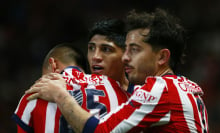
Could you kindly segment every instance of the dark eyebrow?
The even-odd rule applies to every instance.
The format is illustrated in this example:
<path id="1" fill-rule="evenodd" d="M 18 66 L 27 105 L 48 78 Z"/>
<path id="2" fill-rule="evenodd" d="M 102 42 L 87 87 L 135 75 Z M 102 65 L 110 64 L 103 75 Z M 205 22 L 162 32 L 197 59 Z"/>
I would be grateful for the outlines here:
<path id="1" fill-rule="evenodd" d="M 96 44 L 92 42 L 88 42 L 88 45 L 94 45 Z"/>
<path id="2" fill-rule="evenodd" d="M 127 44 L 130 46 L 135 46 L 140 47 L 138 44 L 134 43 Z"/>

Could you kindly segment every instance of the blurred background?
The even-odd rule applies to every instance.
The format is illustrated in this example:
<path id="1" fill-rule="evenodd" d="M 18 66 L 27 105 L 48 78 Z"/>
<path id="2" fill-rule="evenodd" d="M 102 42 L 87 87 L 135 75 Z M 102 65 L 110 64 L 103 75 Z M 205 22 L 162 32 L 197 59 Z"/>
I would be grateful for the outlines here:
<path id="1" fill-rule="evenodd" d="M 111 17 L 122 18 L 132 9 L 139 11 L 152 11 L 159 6 L 164 9 L 168 9 L 171 13 L 180 18 L 183 25 L 188 31 L 189 35 L 188 48 L 187 52 L 188 54 L 186 63 L 181 70 L 181 74 L 198 83 L 203 89 L 205 93 L 204 100 L 208 109 L 210 129 L 210 133 L 220 133 L 220 127 L 220 59 L 220 0 L 186 0 L 182 1 L 172 0 L 113 0 L 106 1 L 102 0 L 14 0 L 0 0 L 0 7 L 0 81 L 0 133 L 16 133 L 16 128 L 15 123 L 11 120 L 11 116 L 15 110 L 18 103 L 25 90 L 29 88 L 41 75 L 41 67 L 44 57 L 50 48 L 61 42 L 72 42 L 79 47 L 86 53 L 88 27 L 95 21 L 105 17 Z"/>

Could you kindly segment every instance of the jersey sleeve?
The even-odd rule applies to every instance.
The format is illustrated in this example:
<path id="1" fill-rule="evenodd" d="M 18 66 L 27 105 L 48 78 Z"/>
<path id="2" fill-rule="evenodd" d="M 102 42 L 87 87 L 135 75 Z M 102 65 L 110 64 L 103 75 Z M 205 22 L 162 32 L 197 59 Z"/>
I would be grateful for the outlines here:
<path id="1" fill-rule="evenodd" d="M 94 118 L 88 120 L 84 128 L 84 130 L 88 130 L 88 128 L 95 129 L 94 133 L 95 132 L 99 133 L 110 132 L 139 132 L 146 128 L 156 124 L 164 124 L 168 122 L 169 120 L 169 111 L 166 106 L 167 106 L 166 95 L 167 92 L 166 83 L 162 78 L 158 77 L 159 78 L 150 78 L 146 80 L 146 84 L 140 88 L 135 91 L 127 102 L 118 107 L 116 110 L 111 112 L 107 115 L 101 119 L 100 119 L 98 124 L 96 126 L 94 123 Z M 91 127 L 89 126 L 92 125 Z"/>
<path id="2" fill-rule="evenodd" d="M 18 126 L 24 130 L 25 131 L 29 133 L 33 132 L 33 130 L 31 121 L 32 117 L 31 113 L 34 109 L 36 104 L 36 100 L 28 101 L 26 98 L 30 95 L 24 95 L 21 99 L 13 115 L 12 114 L 12 119 L 16 122 L 17 126 Z"/>

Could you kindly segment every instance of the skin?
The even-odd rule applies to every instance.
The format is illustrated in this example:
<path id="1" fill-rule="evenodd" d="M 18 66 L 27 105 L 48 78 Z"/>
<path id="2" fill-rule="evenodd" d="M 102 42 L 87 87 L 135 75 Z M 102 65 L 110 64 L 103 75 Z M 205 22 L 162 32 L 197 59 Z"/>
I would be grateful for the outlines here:
<path id="1" fill-rule="evenodd" d="M 122 59 L 125 64 L 125 69 L 128 76 L 130 82 L 140 84 L 144 84 L 144 82 L 145 78 L 149 75 L 153 75 L 155 71 L 156 61 L 155 53 L 153 51 L 150 45 L 142 41 L 144 38 L 145 37 L 141 36 L 142 30 L 133 30 L 127 34 L 126 41 L 126 50 Z M 140 61 L 144 60 L 143 61 L 143 62 Z"/>
<path id="2" fill-rule="evenodd" d="M 48 61 L 49 65 L 45 68 L 44 66 L 42 69 L 42 75 L 44 75 L 52 72 L 59 73 L 65 68 L 68 66 L 76 66 L 78 65 L 74 62 L 70 62 L 69 64 L 65 64 L 63 63 L 58 59 L 51 57 L 50 57 Z"/>
<path id="3" fill-rule="evenodd" d="M 128 72 L 129 80 L 131 80 L 135 83 L 144 83 L 146 76 L 160 76 L 166 73 L 173 73 L 169 66 L 170 53 L 168 49 L 162 49 L 156 52 L 152 50 L 152 47 L 148 44 L 142 41 L 143 39 L 142 35 L 147 35 L 150 31 L 147 29 L 138 29 L 130 31 L 127 35 L 126 42 L 126 49 L 122 59 L 126 66 L 128 66 L 125 71 Z M 91 115 L 80 107 L 72 96 L 69 95 L 65 88 L 65 82 L 60 75 L 55 73 L 53 73 L 44 76 L 28 90 L 27 89 L 26 93 L 35 93 L 28 98 L 29 100 L 39 98 L 51 101 L 55 101 L 68 122 L 72 126 L 76 132 L 82 132 L 85 124 L 88 119 Z M 138 66 L 138 64 L 142 65 L 144 66 Z M 149 71 L 150 68 L 152 72 Z"/>
<path id="4" fill-rule="evenodd" d="M 144 84 L 146 77 L 151 76 L 158 76 L 168 72 L 169 71 L 171 71 L 168 64 L 168 60 L 170 56 L 170 53 L 168 49 L 162 49 L 158 51 L 154 51 L 151 45 L 143 41 L 145 38 L 145 36 L 149 34 L 150 30 L 148 29 L 136 29 L 131 31 L 127 34 L 126 41 L 126 50 L 122 58 L 123 63 L 124 61 L 126 73 L 128 74 L 128 78 L 130 82 L 136 84 L 140 84 L 140 85 Z"/>
<path id="5" fill-rule="evenodd" d="M 123 52 L 122 48 L 118 47 L 114 42 L 107 40 L 106 36 L 101 35 L 97 34 L 92 37 L 88 44 L 88 61 L 90 65 L 90 67 L 91 73 L 101 75 L 106 75 L 111 78 L 115 80 L 120 82 L 121 86 L 126 90 L 128 85 L 128 81 L 125 76 L 124 64 L 123 63 L 121 60 L 122 56 L 123 56 Z"/>

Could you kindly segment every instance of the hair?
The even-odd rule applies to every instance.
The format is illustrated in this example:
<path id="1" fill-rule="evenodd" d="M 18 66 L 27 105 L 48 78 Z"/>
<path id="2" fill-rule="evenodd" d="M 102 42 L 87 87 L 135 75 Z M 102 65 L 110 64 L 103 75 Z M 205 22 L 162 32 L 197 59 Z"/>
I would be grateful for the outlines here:
<path id="1" fill-rule="evenodd" d="M 129 31 L 140 28 L 146 28 L 150 29 L 150 31 L 148 35 L 146 35 L 144 40 L 142 41 L 149 43 L 152 47 L 154 51 L 156 51 L 165 48 L 169 49 L 171 53 L 171 58 L 169 64 L 171 68 L 172 68 L 174 72 L 177 68 L 177 65 L 182 64 L 183 62 L 184 51 L 186 47 L 186 32 L 184 28 L 180 25 L 179 20 L 179 19 L 171 15 L 166 11 L 161 9 L 156 9 L 154 13 L 145 13 L 147 12 L 138 13 L 134 10 L 130 11 L 128 15 L 126 20 L 127 22 L 126 30 Z"/>
<path id="2" fill-rule="evenodd" d="M 126 37 L 125 30 L 125 24 L 122 20 L 118 19 L 114 19 L 106 18 L 108 19 L 104 19 L 95 23 L 94 24 L 90 30 L 89 33 L 89 40 L 95 35 L 99 34 L 100 35 L 106 36 L 107 40 L 112 41 L 119 47 L 122 48 L 126 47 L 125 46 L 125 35 Z"/>
<path id="3" fill-rule="evenodd" d="M 85 72 L 87 69 L 87 60 L 85 56 L 81 50 L 76 47 L 74 47 L 72 43 L 62 43 L 55 46 L 55 47 L 51 49 L 47 55 L 44 60 L 43 66 L 44 68 L 48 67 L 49 63 L 48 61 L 50 57 L 52 57 L 56 58 L 61 62 L 64 64 L 69 65 L 72 63 L 74 63 L 78 66 L 81 67 Z"/>

